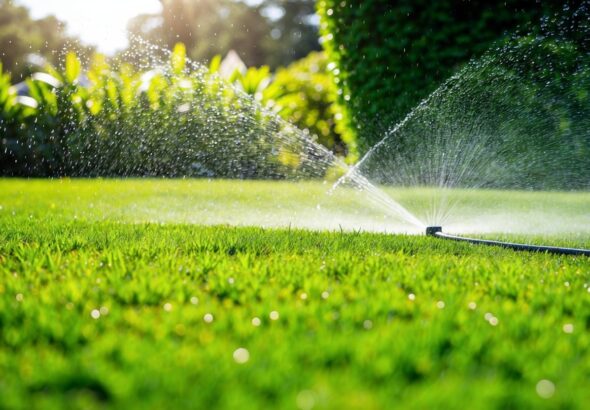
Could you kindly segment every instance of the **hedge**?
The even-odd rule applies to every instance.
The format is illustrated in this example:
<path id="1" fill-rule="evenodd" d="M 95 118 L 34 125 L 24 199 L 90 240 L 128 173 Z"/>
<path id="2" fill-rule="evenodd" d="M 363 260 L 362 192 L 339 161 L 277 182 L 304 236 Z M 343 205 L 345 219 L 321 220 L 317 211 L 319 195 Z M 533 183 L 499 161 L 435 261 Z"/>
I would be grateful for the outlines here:
<path id="1" fill-rule="evenodd" d="M 480 55 L 494 43 L 519 26 L 532 21 L 537 21 L 550 7 L 559 7 L 556 2 L 540 2 L 517 0 L 487 1 L 483 0 L 452 0 L 440 1 L 418 0 L 319 0 L 317 6 L 321 21 L 322 42 L 330 60 L 335 63 L 332 70 L 336 83 L 343 89 L 338 102 L 347 107 L 348 114 L 341 120 L 357 132 L 361 153 L 380 139 L 383 131 L 401 119 L 416 105 L 462 65 L 475 56 Z"/>

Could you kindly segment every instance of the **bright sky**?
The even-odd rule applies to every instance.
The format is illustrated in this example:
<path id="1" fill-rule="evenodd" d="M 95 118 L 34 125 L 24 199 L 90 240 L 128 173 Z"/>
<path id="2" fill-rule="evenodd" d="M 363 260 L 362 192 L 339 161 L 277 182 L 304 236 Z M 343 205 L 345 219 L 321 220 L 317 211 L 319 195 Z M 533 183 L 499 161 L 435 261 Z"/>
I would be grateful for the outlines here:
<path id="1" fill-rule="evenodd" d="M 67 29 L 68 33 L 78 36 L 84 43 L 96 45 L 101 52 L 111 54 L 117 50 L 125 48 L 127 41 L 126 27 L 129 20 L 139 14 L 154 13 L 161 11 L 161 4 L 159 0 L 16 0 L 14 1 L 29 8 L 32 16 L 36 19 L 52 14 L 67 23 Z M 259 4 L 261 0 L 242 0 L 249 4 Z"/>
<path id="2" fill-rule="evenodd" d="M 52 14 L 67 23 L 68 33 L 75 35 L 82 39 L 85 43 L 97 45 L 100 51 L 110 53 L 123 48 L 127 45 L 126 27 L 129 19 L 139 14 L 159 12 L 161 8 L 160 0 L 16 0 L 15 2 L 28 7 L 31 11 L 32 16 L 36 19 Z"/>

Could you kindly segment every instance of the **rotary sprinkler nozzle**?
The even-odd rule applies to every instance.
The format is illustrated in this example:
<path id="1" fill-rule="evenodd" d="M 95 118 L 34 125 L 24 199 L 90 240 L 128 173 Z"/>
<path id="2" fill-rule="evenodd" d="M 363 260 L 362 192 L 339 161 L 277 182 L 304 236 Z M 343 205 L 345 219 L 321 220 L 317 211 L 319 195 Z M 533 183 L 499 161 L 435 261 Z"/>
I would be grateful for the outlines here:
<path id="1" fill-rule="evenodd" d="M 426 228 L 426 235 L 429 236 L 434 236 L 438 233 L 441 233 L 442 231 L 442 227 L 440 226 L 430 226 Z"/>

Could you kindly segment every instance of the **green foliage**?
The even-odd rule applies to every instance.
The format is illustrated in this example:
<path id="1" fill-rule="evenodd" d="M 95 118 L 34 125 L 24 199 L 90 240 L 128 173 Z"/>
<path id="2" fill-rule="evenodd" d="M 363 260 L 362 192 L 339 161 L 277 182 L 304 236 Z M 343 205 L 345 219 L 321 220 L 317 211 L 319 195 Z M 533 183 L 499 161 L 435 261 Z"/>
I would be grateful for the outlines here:
<path id="1" fill-rule="evenodd" d="M 171 55 L 171 70 L 173 75 L 179 76 L 184 72 L 186 64 L 186 46 L 182 43 L 177 43 L 174 48 Z"/>
<path id="2" fill-rule="evenodd" d="M 220 227 L 174 224 L 124 224 L 104 218 L 104 210 L 125 208 L 134 213 L 137 199 L 149 204 L 162 201 L 161 181 L 0 181 L 0 397 L 5 408 L 289 408 L 384 408 L 466 408 L 556 409 L 586 409 L 590 371 L 589 296 L 590 262 L 587 258 L 559 257 L 460 244 L 416 236 Z M 226 182 L 202 182 L 187 191 L 186 187 L 164 201 L 164 207 L 203 191 L 259 204 L 258 191 L 242 191 L 236 182 L 220 191 Z M 233 357 L 238 348 L 248 349 L 248 362 L 239 364 Z M 270 197 L 282 192 L 278 182 L 266 190 Z M 578 246 L 590 246 L 588 236 L 576 238 Z M 573 200 L 572 205 L 583 208 L 585 200 Z"/>
<path id="3" fill-rule="evenodd" d="M 16 95 L 13 89 L 11 89 L 11 75 L 8 73 L 2 71 L 3 67 L 0 62 L 0 107 L 2 114 L 2 118 L 6 121 L 12 121 L 16 119 L 20 114 L 17 109 Z"/>
<path id="4" fill-rule="evenodd" d="M 71 84 L 75 82 L 80 77 L 82 65 L 75 53 L 70 52 L 66 55 L 65 64 L 65 71 L 64 73 L 66 81 Z"/>
<path id="5" fill-rule="evenodd" d="M 307 57 L 287 67 L 278 70 L 272 82 L 262 95 L 265 102 L 282 116 L 302 129 L 308 130 L 313 135 L 318 137 L 318 141 L 352 162 L 357 159 L 356 141 L 354 135 L 348 127 L 341 127 L 343 112 L 337 102 L 338 89 L 331 80 L 328 72 L 327 61 L 324 53 L 312 53 Z"/>
<path id="6" fill-rule="evenodd" d="M 267 88 L 271 81 L 270 72 L 270 68 L 267 66 L 263 66 L 258 68 L 254 67 L 249 67 L 244 74 L 237 70 L 235 70 L 233 74 L 228 78 L 229 82 L 237 85 L 245 93 L 255 97 L 259 102 L 262 98 L 262 92 Z"/>
<path id="7" fill-rule="evenodd" d="M 288 168 L 299 169 L 301 165 L 291 160 L 288 166 L 268 158 L 272 149 L 282 147 L 279 135 L 287 125 L 275 117 L 272 110 L 262 110 L 261 105 L 276 109 L 286 120 L 293 120 L 301 127 L 318 133 L 321 142 L 344 156 L 347 152 L 333 120 L 337 114 L 329 105 L 335 98 L 335 90 L 317 63 L 323 61 L 319 55 L 302 64 L 282 71 L 273 79 L 268 67 L 250 68 L 243 74 L 237 71 L 229 79 L 235 89 L 218 76 L 220 58 L 214 58 L 208 69 L 187 66 L 185 46 L 177 44 L 165 63 L 152 64 L 156 69 L 145 72 L 138 71 L 128 64 L 110 65 L 104 56 L 96 53 L 85 71 L 80 59 L 73 52 L 67 53 L 63 70 L 48 67 L 48 73 L 34 74 L 27 82 L 32 108 L 21 103 L 14 97 L 8 74 L 1 77 L 3 113 L 0 122 L 5 131 L 0 147 L 0 165 L 3 174 L 27 176 L 104 176 L 139 175 L 257 177 L 277 177 Z M 302 152 L 311 147 L 289 146 Z M 255 97 L 252 101 L 236 89 Z M 353 147 L 352 140 L 347 140 L 348 147 Z M 304 84 L 309 80 L 316 83 Z"/>
<path id="8" fill-rule="evenodd" d="M 538 22 L 544 11 L 559 7 L 555 4 L 516 0 L 491 2 L 478 0 L 467 2 L 460 0 L 444 1 L 406 0 L 393 3 L 387 0 L 321 0 L 316 3 L 321 20 L 321 30 L 323 45 L 330 60 L 336 63 L 337 69 L 333 71 L 336 84 L 345 91 L 340 96 L 340 103 L 348 108 L 349 116 L 344 117 L 359 135 L 362 152 L 382 138 L 382 128 L 388 128 L 401 119 L 424 98 L 474 56 L 480 55 L 507 32 L 514 31 L 517 26 L 530 22 Z"/>
<path id="9" fill-rule="evenodd" d="M 346 158 L 350 162 L 354 162 L 357 157 L 355 135 L 351 133 L 349 128 L 341 126 L 342 122 L 337 120 L 344 115 L 340 107 L 336 102 L 338 90 L 332 82 L 328 72 L 326 57 L 324 53 L 311 53 L 309 56 L 284 68 L 279 68 L 273 76 L 268 66 L 257 67 L 250 67 L 244 74 L 237 70 L 227 79 L 240 89 L 262 103 L 265 107 L 277 113 L 283 118 L 301 129 L 309 132 L 311 136 L 316 137 L 320 143 L 339 155 Z M 221 59 L 219 55 L 211 62 L 211 70 L 217 73 Z"/>

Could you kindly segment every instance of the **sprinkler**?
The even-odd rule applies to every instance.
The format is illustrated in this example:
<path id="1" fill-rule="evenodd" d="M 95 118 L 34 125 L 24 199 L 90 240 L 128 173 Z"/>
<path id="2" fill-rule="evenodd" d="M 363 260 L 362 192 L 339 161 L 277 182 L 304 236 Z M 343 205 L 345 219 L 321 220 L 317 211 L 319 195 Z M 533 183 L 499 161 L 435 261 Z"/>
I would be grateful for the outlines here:
<path id="1" fill-rule="evenodd" d="M 577 255 L 590 256 L 590 250 L 588 249 L 565 248 L 561 247 L 545 246 L 539 246 L 489 240 L 478 239 L 459 236 L 443 233 L 441 226 L 431 226 L 426 228 L 426 235 L 438 238 L 470 243 L 474 244 L 496 246 L 519 251 L 540 252 L 562 255 Z"/>

